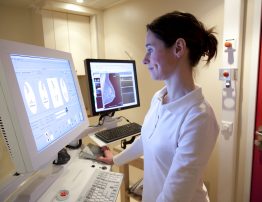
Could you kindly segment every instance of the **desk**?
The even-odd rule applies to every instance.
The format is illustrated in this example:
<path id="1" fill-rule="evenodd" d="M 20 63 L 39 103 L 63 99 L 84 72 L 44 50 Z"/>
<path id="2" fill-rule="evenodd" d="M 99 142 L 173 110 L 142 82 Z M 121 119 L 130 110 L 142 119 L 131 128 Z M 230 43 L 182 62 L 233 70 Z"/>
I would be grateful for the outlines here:
<path id="1" fill-rule="evenodd" d="M 36 173 L 31 177 L 29 177 L 33 179 L 26 179 L 24 183 L 22 183 L 18 190 L 17 190 L 9 197 L 8 201 L 33 201 L 44 202 L 57 201 L 56 196 L 60 190 L 69 190 L 70 194 L 70 198 L 66 202 L 76 201 L 85 186 L 88 182 L 94 172 L 95 168 L 105 169 L 104 166 L 106 167 L 106 170 L 111 171 L 111 166 L 99 163 L 95 161 L 84 159 L 79 159 L 79 150 L 71 150 L 70 152 L 71 160 L 66 164 L 58 167 L 58 166 L 51 165 L 44 169 Z"/>
<path id="2" fill-rule="evenodd" d="M 121 198 L 121 202 L 130 202 L 130 196 L 128 192 L 129 188 L 129 181 L 130 175 L 129 170 L 129 166 L 133 166 L 142 170 L 144 169 L 144 165 L 143 163 L 144 161 L 142 156 L 141 158 L 139 158 L 130 162 L 129 163 L 122 166 L 119 166 L 119 171 L 124 174 L 124 176 L 122 184 L 120 190 Z M 114 147 L 113 150 L 114 152 L 119 153 L 123 150 L 119 144 L 118 146 Z M 135 198 L 138 200 L 140 199 Z"/>

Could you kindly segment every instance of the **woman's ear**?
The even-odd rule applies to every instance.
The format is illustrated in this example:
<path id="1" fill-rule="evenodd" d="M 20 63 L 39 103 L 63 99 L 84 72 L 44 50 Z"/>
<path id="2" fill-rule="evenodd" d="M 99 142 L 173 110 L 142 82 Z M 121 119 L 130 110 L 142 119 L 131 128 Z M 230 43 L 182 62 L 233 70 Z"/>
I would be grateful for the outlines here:
<path id="1" fill-rule="evenodd" d="M 173 51 L 174 55 L 178 58 L 182 57 L 184 55 L 186 48 L 186 41 L 182 38 L 178 38 L 175 43 L 173 47 Z"/>

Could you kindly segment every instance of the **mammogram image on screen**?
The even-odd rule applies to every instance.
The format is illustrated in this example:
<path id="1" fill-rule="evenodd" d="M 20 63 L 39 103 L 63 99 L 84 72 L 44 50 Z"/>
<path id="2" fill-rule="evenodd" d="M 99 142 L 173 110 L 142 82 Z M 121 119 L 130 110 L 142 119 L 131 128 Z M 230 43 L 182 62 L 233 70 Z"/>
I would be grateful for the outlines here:
<path id="1" fill-rule="evenodd" d="M 103 99 L 102 97 L 103 104 L 104 106 L 110 103 L 114 100 L 115 96 L 115 94 L 116 94 L 113 86 L 111 82 L 110 83 L 109 74 L 102 74 L 101 77 L 101 81 L 100 79 L 102 88 L 101 96 L 103 93 Z"/>
<path id="2" fill-rule="evenodd" d="M 96 99 L 96 103 L 97 109 L 106 109 L 115 108 L 127 104 L 135 102 L 134 88 L 133 83 L 133 78 L 131 73 L 127 72 L 122 72 L 120 73 L 104 73 L 96 74 L 94 77 L 95 91 Z"/>
<path id="3" fill-rule="evenodd" d="M 97 78 L 98 77 L 94 78 L 95 83 L 96 93 L 97 108 L 111 108 L 117 106 L 122 106 L 123 104 L 121 93 L 120 75 L 117 73 L 105 73 L 98 75 L 101 77 Z"/>

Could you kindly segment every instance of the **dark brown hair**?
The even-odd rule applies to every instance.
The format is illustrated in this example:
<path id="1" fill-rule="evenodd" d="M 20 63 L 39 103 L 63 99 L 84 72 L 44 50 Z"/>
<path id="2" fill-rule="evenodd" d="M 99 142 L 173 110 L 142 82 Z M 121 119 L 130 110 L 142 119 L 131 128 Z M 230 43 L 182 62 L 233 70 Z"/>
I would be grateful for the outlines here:
<path id="1" fill-rule="evenodd" d="M 185 13 L 177 11 L 173 11 L 175 12 L 168 13 L 155 19 L 155 20 L 146 26 L 148 31 L 149 30 L 154 33 L 157 38 L 163 41 L 167 48 L 171 47 L 176 41 L 178 38 L 182 38 L 186 41 L 186 45 L 189 50 L 189 57 L 190 63 L 192 67 L 196 66 L 202 56 L 207 56 L 207 65 L 212 58 L 216 56 L 217 52 L 217 47 L 218 41 L 214 35 L 213 28 L 206 30 L 202 22 L 196 19 L 193 15 L 189 13 Z"/>

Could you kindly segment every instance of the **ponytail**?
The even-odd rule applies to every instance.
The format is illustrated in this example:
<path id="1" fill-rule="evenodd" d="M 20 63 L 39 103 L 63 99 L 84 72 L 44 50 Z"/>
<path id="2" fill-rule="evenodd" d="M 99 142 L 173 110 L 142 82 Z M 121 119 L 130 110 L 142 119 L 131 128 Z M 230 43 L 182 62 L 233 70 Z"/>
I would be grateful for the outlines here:
<path id="1" fill-rule="evenodd" d="M 205 36 L 203 40 L 204 46 L 202 50 L 203 52 L 202 56 L 207 56 L 207 65 L 211 60 L 212 58 L 216 57 L 217 53 L 217 46 L 218 42 L 215 36 L 214 35 L 213 29 L 215 28 L 212 28 L 208 30 L 204 30 L 206 38 Z"/>

